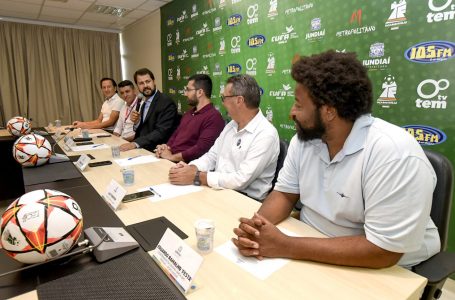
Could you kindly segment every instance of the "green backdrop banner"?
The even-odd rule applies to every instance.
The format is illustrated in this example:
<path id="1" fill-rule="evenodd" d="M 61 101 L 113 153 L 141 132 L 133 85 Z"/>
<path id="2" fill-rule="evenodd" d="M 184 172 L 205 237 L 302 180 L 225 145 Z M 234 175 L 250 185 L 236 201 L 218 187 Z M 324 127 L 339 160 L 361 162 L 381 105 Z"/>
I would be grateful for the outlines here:
<path id="1" fill-rule="evenodd" d="M 175 0 L 161 9 L 161 21 L 163 69 L 163 89 L 175 99 L 181 112 L 187 109 L 186 99 L 182 92 L 189 76 L 196 73 L 205 73 L 212 77 L 214 85 L 212 100 L 224 117 L 228 118 L 220 98 L 226 79 L 234 74 L 245 73 L 255 77 L 262 90 L 261 107 L 262 111 L 278 130 L 281 138 L 288 140 L 295 134 L 295 125 L 288 115 L 294 100 L 295 84 L 290 75 L 292 61 L 302 55 L 309 55 L 331 49 L 342 52 L 356 52 L 359 58 L 368 69 L 374 88 L 374 103 L 373 114 L 402 127 L 415 137 L 424 147 L 443 153 L 455 164 L 455 141 L 451 137 L 455 135 L 455 97 L 454 75 L 455 71 L 455 0 L 385 0 L 381 1 L 339 0 L 272 0 L 268 1 L 250 0 Z M 452 208 L 452 214 L 449 249 L 455 252 L 455 204 Z"/>

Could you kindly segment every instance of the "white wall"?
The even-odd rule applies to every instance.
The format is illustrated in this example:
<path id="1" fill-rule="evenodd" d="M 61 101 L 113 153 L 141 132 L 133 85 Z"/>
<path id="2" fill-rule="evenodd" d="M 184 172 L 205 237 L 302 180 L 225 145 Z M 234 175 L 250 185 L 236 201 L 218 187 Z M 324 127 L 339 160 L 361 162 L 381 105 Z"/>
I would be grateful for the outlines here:
<path id="1" fill-rule="evenodd" d="M 160 10 L 157 10 L 150 15 L 135 23 L 126 27 L 121 34 L 121 39 L 123 48 L 122 63 L 122 74 L 124 74 L 124 79 L 128 79 L 134 82 L 133 74 L 137 69 L 145 67 L 150 69 L 155 76 L 156 84 L 158 88 L 162 91 L 161 50 Z"/>

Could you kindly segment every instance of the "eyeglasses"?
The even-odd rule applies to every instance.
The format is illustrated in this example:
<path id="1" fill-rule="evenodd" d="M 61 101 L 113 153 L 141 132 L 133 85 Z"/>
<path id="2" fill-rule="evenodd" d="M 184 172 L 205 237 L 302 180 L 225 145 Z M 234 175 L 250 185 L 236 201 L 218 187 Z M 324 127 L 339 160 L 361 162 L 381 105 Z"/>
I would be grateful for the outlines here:
<path id="1" fill-rule="evenodd" d="M 187 87 L 186 85 L 184 88 L 184 92 L 192 91 L 195 90 L 199 90 L 196 88 L 192 89 Z"/>
<path id="2" fill-rule="evenodd" d="M 236 97 L 239 95 L 229 95 L 227 96 L 221 95 L 221 99 L 223 103 L 224 102 L 226 98 Z"/>

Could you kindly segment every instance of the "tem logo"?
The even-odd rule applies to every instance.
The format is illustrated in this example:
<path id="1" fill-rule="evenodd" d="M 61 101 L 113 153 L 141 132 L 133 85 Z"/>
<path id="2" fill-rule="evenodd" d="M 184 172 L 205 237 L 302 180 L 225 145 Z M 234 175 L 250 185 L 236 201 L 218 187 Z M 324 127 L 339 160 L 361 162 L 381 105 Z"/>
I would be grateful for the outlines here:
<path id="1" fill-rule="evenodd" d="M 422 125 L 406 125 L 402 127 L 417 140 L 417 142 L 422 145 L 435 145 L 440 144 L 446 141 L 447 137 L 445 133 L 439 129 L 428 126 Z"/>

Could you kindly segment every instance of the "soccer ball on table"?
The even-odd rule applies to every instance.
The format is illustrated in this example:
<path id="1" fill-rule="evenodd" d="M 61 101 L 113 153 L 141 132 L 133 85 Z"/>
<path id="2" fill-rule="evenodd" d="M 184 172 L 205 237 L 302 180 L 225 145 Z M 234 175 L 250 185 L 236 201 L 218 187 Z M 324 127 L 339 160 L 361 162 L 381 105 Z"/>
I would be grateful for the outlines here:
<path id="1" fill-rule="evenodd" d="M 13 135 L 19 137 L 26 134 L 30 133 L 31 129 L 31 125 L 29 120 L 23 117 L 17 116 L 10 119 L 7 123 L 7 130 Z"/>
<path id="2" fill-rule="evenodd" d="M 6 210 L 1 217 L 0 230 L 1 234 L 0 239 L 3 248 L 8 255 L 20 262 L 29 264 L 43 262 L 50 259 L 67 253 L 77 242 L 83 228 L 83 220 L 81 210 L 76 201 L 66 194 L 55 190 L 45 189 L 33 191 L 25 194 L 14 201 Z"/>
<path id="3" fill-rule="evenodd" d="M 35 134 L 28 134 L 17 139 L 13 146 L 13 156 L 15 160 L 25 167 L 30 167 L 39 166 L 44 164 L 48 161 L 50 157 L 52 152 L 52 148 L 49 142 L 43 137 L 39 135 Z"/>

